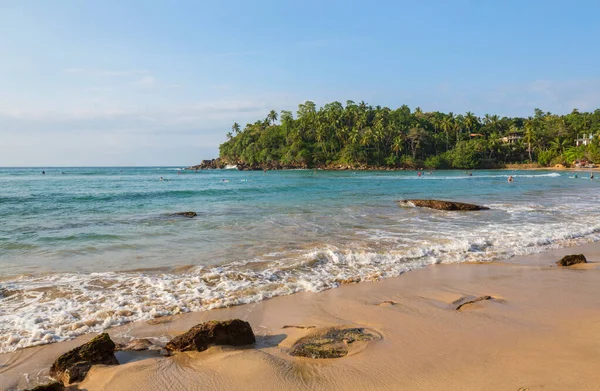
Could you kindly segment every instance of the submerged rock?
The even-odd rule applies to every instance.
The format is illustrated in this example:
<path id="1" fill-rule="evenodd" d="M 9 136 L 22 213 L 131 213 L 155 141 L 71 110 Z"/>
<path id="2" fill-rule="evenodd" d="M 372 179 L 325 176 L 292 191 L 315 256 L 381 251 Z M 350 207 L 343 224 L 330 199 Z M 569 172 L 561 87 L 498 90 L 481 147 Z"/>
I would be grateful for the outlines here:
<path id="1" fill-rule="evenodd" d="M 300 339 L 292 346 L 290 353 L 293 356 L 298 356 L 318 359 L 319 358 L 339 358 L 347 355 L 349 351 L 348 346 L 358 341 L 369 341 L 380 338 L 379 337 L 366 331 L 362 328 L 349 328 L 345 329 L 329 328 Z"/>
<path id="2" fill-rule="evenodd" d="M 423 207 L 441 210 L 452 211 L 469 211 L 488 210 L 488 207 L 478 205 L 459 202 L 446 201 L 436 200 L 421 200 L 414 199 L 410 200 L 401 200 L 395 201 L 401 206 L 408 206 Z"/>
<path id="3" fill-rule="evenodd" d="M 192 218 L 197 216 L 197 213 L 192 211 L 188 211 L 186 212 L 182 212 L 172 213 L 171 216 L 178 217 L 183 217 Z"/>
<path id="4" fill-rule="evenodd" d="M 53 383 L 49 383 L 37 386 L 31 389 L 25 390 L 26 391 L 63 391 L 65 388 L 63 384 L 59 382 L 51 382 Z"/>
<path id="5" fill-rule="evenodd" d="M 193 327 L 187 332 L 174 338 L 166 344 L 166 349 L 173 351 L 203 351 L 212 345 L 228 345 L 239 346 L 252 344 L 256 342 L 255 336 L 249 323 L 238 319 L 223 321 L 211 321 L 200 324 Z"/>
<path id="6" fill-rule="evenodd" d="M 573 255 L 568 255 L 564 257 L 560 260 L 556 262 L 557 265 L 562 266 L 569 266 L 581 263 L 587 263 L 587 260 L 583 254 L 571 254 Z"/>
<path id="7" fill-rule="evenodd" d="M 116 350 L 123 351 L 136 351 L 147 350 L 154 346 L 154 345 L 150 340 L 146 339 L 135 339 L 133 340 L 132 340 L 126 344 L 120 344 L 116 346 Z"/>
<path id="8" fill-rule="evenodd" d="M 115 349 L 115 345 L 106 332 L 97 336 L 85 344 L 78 347 L 60 356 L 50 368 L 50 376 L 60 381 L 66 385 L 83 380 L 87 374 L 92 365 L 100 364 L 109 365 L 117 365 L 119 364 L 114 354 Z"/>

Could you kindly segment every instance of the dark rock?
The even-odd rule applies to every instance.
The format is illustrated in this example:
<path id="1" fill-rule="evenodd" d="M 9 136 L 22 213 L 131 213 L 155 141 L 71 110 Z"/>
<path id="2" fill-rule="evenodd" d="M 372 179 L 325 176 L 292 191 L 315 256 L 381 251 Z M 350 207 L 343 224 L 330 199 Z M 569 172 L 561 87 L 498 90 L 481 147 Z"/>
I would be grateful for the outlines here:
<path id="1" fill-rule="evenodd" d="M 223 321 L 211 321 L 200 324 L 193 327 L 187 332 L 174 338 L 166 344 L 166 349 L 173 351 L 203 351 L 212 345 L 230 345 L 237 346 L 253 344 L 256 340 L 253 332 L 249 323 L 238 319 Z"/>
<path id="2" fill-rule="evenodd" d="M 185 168 L 185 170 L 193 170 L 216 169 L 223 169 L 226 165 L 227 163 L 219 158 L 215 158 L 217 159 L 206 160 L 202 160 L 201 164 L 198 165 Z"/>
<path id="3" fill-rule="evenodd" d="M 62 382 L 66 385 L 83 380 L 92 365 L 100 364 L 109 365 L 119 365 L 114 353 L 115 349 L 115 345 L 106 332 L 97 336 L 90 341 L 60 356 L 53 364 L 50 369 L 50 376 Z"/>
<path id="4" fill-rule="evenodd" d="M 379 338 L 375 335 L 367 332 L 361 328 L 351 328 L 345 329 L 329 328 L 300 339 L 292 346 L 290 353 L 293 356 L 298 356 L 312 358 L 338 358 L 348 355 L 348 346 L 357 341 L 369 341 Z"/>
<path id="5" fill-rule="evenodd" d="M 186 212 L 182 212 L 172 213 L 171 216 L 178 217 L 183 217 L 192 218 L 197 216 L 197 213 L 192 211 L 188 211 Z"/>
<path id="6" fill-rule="evenodd" d="M 37 386 L 31 389 L 25 390 L 26 391 L 63 391 L 65 388 L 63 384 L 59 382 L 51 382 L 53 383 L 49 383 L 42 385 Z"/>
<path id="7" fill-rule="evenodd" d="M 494 298 L 488 295 L 484 295 L 486 296 L 481 296 L 470 300 L 465 297 L 462 297 L 454 302 L 453 303 L 456 307 L 455 306 L 455 310 L 459 310 L 463 307 L 467 305 L 475 303 L 481 301 L 491 300 Z"/>
<path id="8" fill-rule="evenodd" d="M 574 254 L 570 255 L 567 255 L 557 262 L 557 265 L 561 266 L 565 266 L 565 267 L 581 263 L 587 263 L 587 261 L 584 255 L 582 254 Z"/>
<path id="9" fill-rule="evenodd" d="M 487 210 L 490 208 L 486 207 L 472 204 L 457 202 L 446 201 L 436 200 L 400 200 L 396 202 L 401 206 L 408 206 L 423 207 L 441 210 L 452 211 L 470 211 Z"/>

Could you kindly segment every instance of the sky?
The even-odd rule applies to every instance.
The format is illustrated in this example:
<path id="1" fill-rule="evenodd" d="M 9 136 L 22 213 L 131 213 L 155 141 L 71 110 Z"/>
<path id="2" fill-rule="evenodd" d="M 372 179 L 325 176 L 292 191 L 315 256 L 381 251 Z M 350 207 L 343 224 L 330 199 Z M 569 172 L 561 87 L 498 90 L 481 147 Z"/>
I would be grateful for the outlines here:
<path id="1" fill-rule="evenodd" d="M 426 111 L 527 116 L 536 108 L 557 113 L 600 108 L 599 1 L 478 0 L 432 1 L 280 1 L 260 0 L 244 1 L 58 0 L 54 1 L 0 0 L 0 166 L 96 166 L 191 165 L 218 156 L 218 147 L 235 121 L 243 125 L 265 117 L 270 110 L 295 110 L 298 104 L 310 99 L 319 106 L 332 101 L 355 100 L 395 108 L 403 104 Z"/>

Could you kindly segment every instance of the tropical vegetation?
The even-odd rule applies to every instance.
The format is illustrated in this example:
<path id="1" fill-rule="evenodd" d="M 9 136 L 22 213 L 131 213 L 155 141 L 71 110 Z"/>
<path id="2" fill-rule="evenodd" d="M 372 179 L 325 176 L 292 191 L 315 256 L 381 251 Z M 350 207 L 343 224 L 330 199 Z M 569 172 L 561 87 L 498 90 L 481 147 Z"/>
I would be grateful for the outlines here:
<path id="1" fill-rule="evenodd" d="M 544 166 L 559 164 L 569 165 L 578 160 L 586 159 L 591 162 L 600 162 L 600 109 L 590 112 L 581 112 L 576 109 L 564 116 L 536 109 L 530 117 L 501 117 L 489 114 L 479 117 L 470 111 L 462 114 L 435 112 L 424 112 L 419 108 L 411 110 L 406 104 L 396 109 L 347 101 L 345 105 L 339 102 L 328 103 L 319 108 L 310 100 L 299 105 L 297 112 L 271 110 L 266 117 L 242 128 L 238 123 L 233 124 L 232 131 L 227 134 L 228 140 L 220 146 L 220 159 L 230 162 L 262 167 L 277 164 L 290 167 L 334 167 L 338 165 L 354 167 L 412 167 L 473 169 L 479 167 L 499 167 L 512 163 L 537 163 Z M 584 133 L 587 145 L 576 146 L 576 139 L 583 139 Z"/>

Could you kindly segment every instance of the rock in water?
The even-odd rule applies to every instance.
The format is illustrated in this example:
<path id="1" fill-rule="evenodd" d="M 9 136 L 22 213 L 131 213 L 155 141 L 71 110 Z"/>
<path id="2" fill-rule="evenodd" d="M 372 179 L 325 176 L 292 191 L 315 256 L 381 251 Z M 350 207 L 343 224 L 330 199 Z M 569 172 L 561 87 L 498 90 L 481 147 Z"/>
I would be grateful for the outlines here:
<path id="1" fill-rule="evenodd" d="M 249 323 L 238 319 L 223 321 L 211 321 L 200 324 L 193 327 L 187 332 L 172 339 L 165 347 L 171 351 L 203 351 L 212 345 L 228 345 L 239 346 L 252 344 L 256 342 L 255 336 Z"/>
<path id="2" fill-rule="evenodd" d="M 54 363 L 50 369 L 50 376 L 60 381 L 66 385 L 83 380 L 92 365 L 100 364 L 109 365 L 117 365 L 119 364 L 114 354 L 115 349 L 115 345 L 106 332 L 97 336 L 90 341 L 60 356 Z"/>
<path id="3" fill-rule="evenodd" d="M 582 254 L 573 254 L 571 255 L 567 255 L 557 262 L 557 265 L 562 266 L 569 266 L 581 263 L 587 263 L 587 261 L 584 255 Z"/>
<path id="4" fill-rule="evenodd" d="M 345 329 L 329 328 L 300 339 L 292 347 L 290 353 L 293 356 L 298 356 L 312 358 L 338 358 L 348 355 L 348 346 L 358 341 L 368 341 L 378 339 L 378 336 L 367 332 L 361 328 L 351 328 Z"/>
<path id="5" fill-rule="evenodd" d="M 458 202 L 435 200 L 400 200 L 396 202 L 401 206 L 408 206 L 423 207 L 441 210 L 452 211 L 470 211 L 487 210 L 490 208 L 473 204 L 471 204 Z"/>
<path id="6" fill-rule="evenodd" d="M 192 218 L 197 216 L 197 213 L 192 211 L 189 211 L 185 212 L 179 212 L 171 214 L 171 216 L 179 217 L 183 217 Z"/>
<path id="7" fill-rule="evenodd" d="M 26 390 L 24 391 L 64 391 L 65 388 L 63 384 L 59 382 L 51 382 L 53 383 L 49 383 L 42 385 L 40 385 L 34 388 Z"/>

